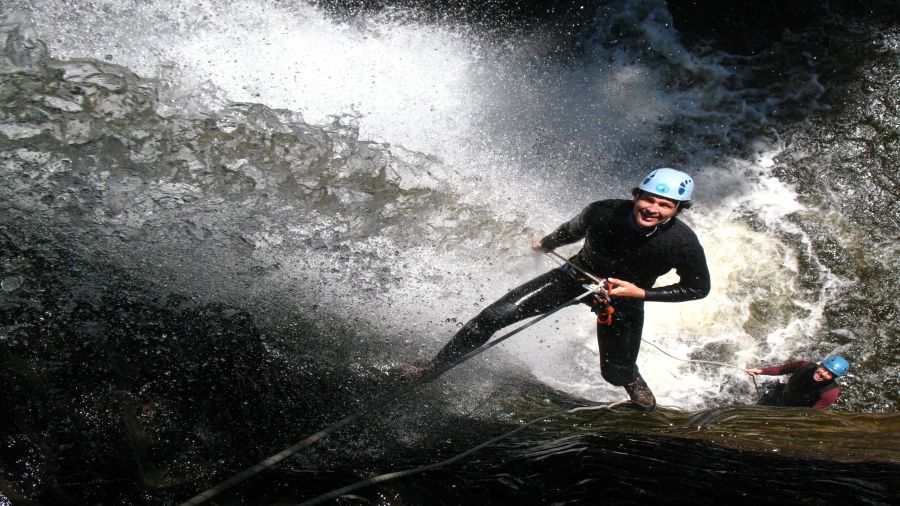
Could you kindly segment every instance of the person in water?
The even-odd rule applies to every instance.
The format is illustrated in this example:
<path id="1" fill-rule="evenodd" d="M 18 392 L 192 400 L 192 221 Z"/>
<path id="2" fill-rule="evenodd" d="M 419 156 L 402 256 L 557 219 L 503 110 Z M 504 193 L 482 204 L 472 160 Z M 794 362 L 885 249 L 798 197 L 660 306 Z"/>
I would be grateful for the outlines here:
<path id="1" fill-rule="evenodd" d="M 846 373 L 851 365 L 843 356 L 835 355 L 827 358 L 819 364 L 802 360 L 765 368 L 754 368 L 746 371 L 752 376 L 761 375 L 776 376 L 792 374 L 787 383 L 776 383 L 757 403 L 758 405 L 773 406 L 802 407 L 810 407 L 824 410 L 833 404 L 837 399 L 840 393 L 840 387 L 835 380 Z"/>
<path id="2" fill-rule="evenodd" d="M 580 271 L 585 271 L 599 278 L 607 278 L 609 305 L 590 297 L 582 300 L 598 313 L 597 331 L 602 377 L 611 384 L 624 387 L 634 406 L 652 410 L 656 404 L 655 397 L 641 375 L 636 364 L 641 342 L 645 301 L 677 302 L 701 299 L 710 292 L 710 279 L 703 249 L 694 232 L 676 217 L 690 206 L 694 187 L 693 179 L 683 172 L 669 168 L 659 168 L 648 174 L 632 192 L 633 198 L 601 200 L 591 203 L 576 216 L 533 244 L 532 249 L 547 251 L 585 239 L 581 250 L 563 266 L 539 276 L 512 290 L 468 321 L 417 375 L 431 368 L 446 365 L 483 344 L 497 331 L 520 320 L 545 313 L 584 293 L 583 284 L 592 282 Z M 669 286 L 653 287 L 657 278 L 673 269 L 677 272 L 680 281 Z"/>

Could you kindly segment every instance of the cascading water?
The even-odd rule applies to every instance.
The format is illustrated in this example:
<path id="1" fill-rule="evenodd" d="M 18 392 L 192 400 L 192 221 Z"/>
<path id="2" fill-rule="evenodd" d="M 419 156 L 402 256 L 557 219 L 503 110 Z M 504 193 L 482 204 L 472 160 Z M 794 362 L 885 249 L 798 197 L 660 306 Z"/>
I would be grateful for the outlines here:
<path id="1" fill-rule="evenodd" d="M 555 265 L 528 252 L 528 243 L 599 198 L 623 197 L 650 166 L 673 165 L 696 174 L 699 204 L 684 216 L 703 241 L 713 276 L 713 293 L 699 302 L 648 305 L 644 337 L 675 355 L 748 367 L 841 352 L 855 363 L 837 411 L 893 414 L 898 402 L 896 324 L 896 109 L 897 29 L 847 21 L 840 32 L 855 50 L 830 48 L 816 31 L 786 35 L 767 51 L 747 57 L 683 44 L 664 2 L 608 2 L 585 14 L 569 36 L 538 29 L 497 34 L 450 20 L 435 22 L 403 9 L 338 18 L 309 3 L 255 2 L 96 2 L 73 10 L 68 2 L 0 2 L 4 20 L 2 151 L 4 353 L 11 401 L 31 396 L 24 422 L 10 422 L 7 447 L 18 462 L 31 462 L 28 477 L 4 475 L 28 493 L 66 493 L 54 480 L 86 482 L 103 478 L 101 469 L 55 476 L 50 469 L 72 465 L 66 451 L 39 452 L 42 429 L 62 448 L 85 446 L 84 454 L 109 455 L 113 449 L 89 449 L 96 438 L 76 436 L 124 430 L 144 483 L 188 483 L 206 474 L 197 453 L 277 447 L 364 402 L 384 382 L 382 371 L 396 362 L 429 356 L 469 317 L 510 288 Z M 587 400 L 613 401 L 624 394 L 600 379 L 591 312 L 571 308 L 449 375 L 432 409 L 487 424 L 513 416 L 517 408 L 493 403 L 496 391 L 530 391 L 538 383 Z M 645 346 L 638 363 L 661 403 L 685 411 L 754 402 L 753 386 L 739 370 L 685 364 Z M 392 423 L 374 422 L 365 435 L 336 438 L 336 456 L 322 450 L 305 463 L 313 467 L 388 455 L 380 430 L 413 447 L 448 428 L 397 407 Z M 849 56 L 878 62 L 867 72 L 843 63 Z"/>

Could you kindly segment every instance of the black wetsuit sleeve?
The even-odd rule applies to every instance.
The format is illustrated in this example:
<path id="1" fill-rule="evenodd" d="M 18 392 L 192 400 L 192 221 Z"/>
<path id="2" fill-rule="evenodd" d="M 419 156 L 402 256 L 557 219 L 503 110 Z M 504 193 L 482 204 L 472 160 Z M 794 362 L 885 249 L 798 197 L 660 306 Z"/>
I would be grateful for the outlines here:
<path id="1" fill-rule="evenodd" d="M 587 228 L 589 223 L 589 217 L 591 206 L 588 206 L 580 213 L 575 217 L 559 226 L 555 231 L 540 240 L 541 247 L 549 249 L 555 249 L 561 246 L 573 243 L 584 238 L 587 232 Z"/>
<path id="2" fill-rule="evenodd" d="M 678 302 L 701 299 L 708 295 L 711 287 L 710 276 L 703 249 L 698 242 L 694 241 L 694 244 L 683 251 L 681 256 L 683 260 L 674 267 L 679 278 L 679 282 L 668 286 L 650 288 L 645 290 L 645 301 Z"/>

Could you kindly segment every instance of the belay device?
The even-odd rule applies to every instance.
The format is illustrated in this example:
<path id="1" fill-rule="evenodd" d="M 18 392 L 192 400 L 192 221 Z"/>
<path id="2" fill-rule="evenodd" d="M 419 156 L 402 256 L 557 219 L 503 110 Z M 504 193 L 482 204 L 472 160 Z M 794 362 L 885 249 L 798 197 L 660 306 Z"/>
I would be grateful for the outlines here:
<path id="1" fill-rule="evenodd" d="M 592 294 L 591 302 L 592 310 L 597 316 L 597 323 L 601 325 L 611 326 L 613 321 L 613 315 L 615 310 L 608 292 L 611 288 L 611 283 L 606 279 L 602 280 L 574 264 L 564 257 L 552 250 L 548 250 L 543 252 L 549 256 L 553 256 L 562 261 L 567 272 L 574 277 L 576 281 L 582 283 L 582 287 Z M 581 275 L 575 276 L 571 272 L 572 269 L 577 270 Z M 585 283 L 592 280 L 595 283 Z"/>
<path id="2" fill-rule="evenodd" d="M 601 325 L 611 326 L 615 309 L 612 304 L 608 292 L 611 284 L 606 280 L 599 284 L 583 284 L 582 286 L 593 293 L 591 300 L 592 307 L 591 309 L 597 316 L 597 323 Z"/>

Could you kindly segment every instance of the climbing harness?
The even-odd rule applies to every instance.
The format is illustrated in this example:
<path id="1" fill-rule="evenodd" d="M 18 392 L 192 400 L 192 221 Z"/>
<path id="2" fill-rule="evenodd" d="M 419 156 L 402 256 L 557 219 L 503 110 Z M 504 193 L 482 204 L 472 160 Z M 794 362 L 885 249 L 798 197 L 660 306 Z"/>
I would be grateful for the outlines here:
<path id="1" fill-rule="evenodd" d="M 590 280 L 594 282 L 593 284 L 583 283 L 582 287 L 595 293 L 591 299 L 592 310 L 597 316 L 597 323 L 601 325 L 611 326 L 613 322 L 613 315 L 615 311 L 613 304 L 608 292 L 611 288 L 611 283 L 606 279 L 601 279 L 576 265 L 564 257 L 552 250 L 544 250 L 545 254 L 555 257 L 563 262 L 563 269 L 574 269 L 581 273 L 582 277 L 575 277 L 576 281 L 583 281 Z"/>
<path id="2" fill-rule="evenodd" d="M 597 323 L 601 325 L 611 326 L 613 322 L 613 314 L 615 311 L 608 293 L 611 286 L 609 282 L 605 281 L 603 285 L 593 285 L 583 284 L 582 286 L 586 289 L 595 291 L 595 295 L 591 298 L 592 306 L 592 310 L 597 316 Z"/>
<path id="3" fill-rule="evenodd" d="M 321 495 L 299 504 L 298 506 L 313 506 L 365 487 L 390 480 L 413 475 L 441 468 L 456 462 L 486 447 L 496 443 L 513 435 L 536 423 L 554 417 L 566 414 L 572 414 L 583 411 L 611 410 L 613 408 L 630 402 L 626 400 L 622 400 L 606 405 L 582 406 L 567 410 L 554 412 L 529 421 L 518 427 L 501 435 L 482 443 L 443 461 L 415 468 L 385 474 L 366 479 Z"/>
<path id="4" fill-rule="evenodd" d="M 202 504 L 219 494 L 252 477 L 276 465 L 298 452 L 315 444 L 323 438 L 360 418 L 364 415 L 383 407 L 403 396 L 414 392 L 456 366 L 512 337 L 557 312 L 580 301 L 588 296 L 595 295 L 595 291 L 585 289 L 584 293 L 537 317 L 507 333 L 444 365 L 431 370 L 418 379 L 377 398 L 370 404 L 293 445 L 247 469 L 236 474 L 230 478 L 182 503 L 180 506 L 194 506 Z"/>

